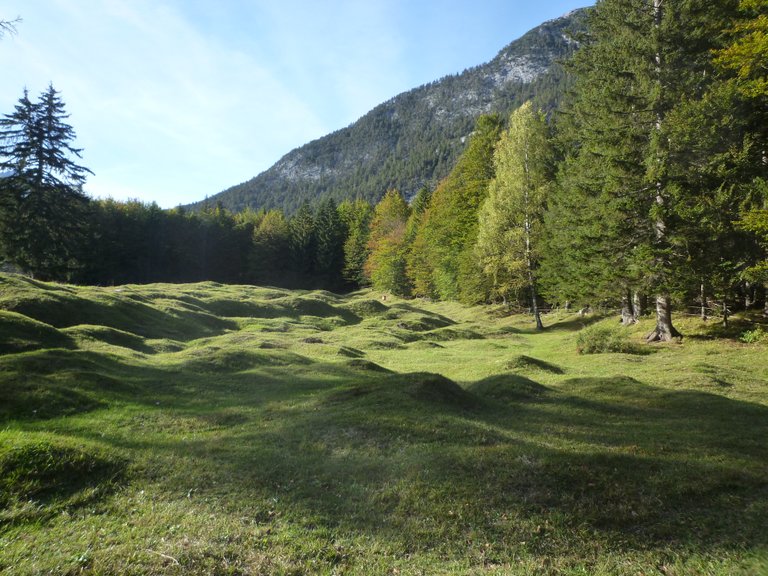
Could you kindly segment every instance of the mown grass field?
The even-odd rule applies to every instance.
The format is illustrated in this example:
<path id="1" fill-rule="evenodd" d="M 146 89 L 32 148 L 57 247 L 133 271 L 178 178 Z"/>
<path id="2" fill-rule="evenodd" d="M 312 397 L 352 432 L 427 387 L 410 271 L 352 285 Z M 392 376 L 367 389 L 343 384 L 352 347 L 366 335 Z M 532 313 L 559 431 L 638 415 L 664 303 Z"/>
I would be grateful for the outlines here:
<path id="1" fill-rule="evenodd" d="M 366 291 L 348 296 L 208 283 L 91 288 L 46 284 L 14 276 L 0 276 L 0 574 L 49 574 L 349 574 L 768 575 L 768 342 L 744 343 L 737 336 L 752 327 L 743 320 L 728 332 L 693 318 L 677 321 L 686 336 L 679 344 L 641 346 L 650 319 L 628 331 L 633 353 L 578 354 L 577 341 L 586 323 L 611 328 L 617 320 L 549 314 L 545 333 L 536 333 L 529 318 L 502 316 L 497 309 L 390 299 Z"/>

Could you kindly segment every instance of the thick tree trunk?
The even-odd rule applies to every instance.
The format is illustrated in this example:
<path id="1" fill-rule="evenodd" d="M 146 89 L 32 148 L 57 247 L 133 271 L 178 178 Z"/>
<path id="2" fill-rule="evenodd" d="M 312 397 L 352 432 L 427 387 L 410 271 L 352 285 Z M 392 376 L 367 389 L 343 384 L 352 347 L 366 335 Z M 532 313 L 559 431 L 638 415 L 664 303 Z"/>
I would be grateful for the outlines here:
<path id="1" fill-rule="evenodd" d="M 632 307 L 632 301 L 631 296 L 629 291 L 627 291 L 622 295 L 621 302 L 621 324 L 626 326 L 634 324 L 636 320 Z"/>
<path id="2" fill-rule="evenodd" d="M 656 320 L 657 318 L 656 328 L 647 337 L 647 342 L 664 341 L 670 341 L 682 335 L 676 330 L 672 324 L 671 313 L 671 297 L 665 294 L 656 296 Z"/>

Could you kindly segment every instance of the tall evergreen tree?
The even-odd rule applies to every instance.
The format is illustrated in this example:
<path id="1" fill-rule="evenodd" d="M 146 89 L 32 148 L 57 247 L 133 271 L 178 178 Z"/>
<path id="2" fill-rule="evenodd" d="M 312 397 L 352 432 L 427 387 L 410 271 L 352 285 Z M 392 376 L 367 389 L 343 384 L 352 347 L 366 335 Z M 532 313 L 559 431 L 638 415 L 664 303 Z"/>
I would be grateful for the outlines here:
<path id="1" fill-rule="evenodd" d="M 576 98 L 564 123 L 573 130 L 561 178 L 562 185 L 548 221 L 550 231 L 570 221 L 582 225 L 574 235 L 575 266 L 589 258 L 580 275 L 600 290 L 612 286 L 623 293 L 633 286 L 643 285 L 656 294 L 656 326 L 648 340 L 668 340 L 678 335 L 671 318 L 672 295 L 685 289 L 690 239 L 698 224 L 685 217 L 695 193 L 694 183 L 686 176 L 699 169 L 691 156 L 677 153 L 672 135 L 679 128 L 676 124 L 677 113 L 687 100 L 700 98 L 713 78 L 712 50 L 734 7 L 731 0 L 703 3 L 654 0 L 600 0 L 590 15 L 589 34 L 574 59 L 573 69 L 577 75 Z M 567 249 L 566 243 L 556 235 L 552 244 L 559 249 Z M 594 274 L 584 274 L 591 265 Z"/>
<path id="2" fill-rule="evenodd" d="M 315 219 L 309 204 L 305 202 L 291 219 L 289 223 L 290 231 L 290 245 L 293 285 L 305 287 L 312 286 L 315 280 L 315 267 L 317 248 L 317 240 L 315 230 Z"/>
<path id="3" fill-rule="evenodd" d="M 63 102 L 51 84 L 34 104 L 25 90 L 13 113 L 4 116 L 0 123 L 0 202 L 0 248 L 6 259 L 37 276 L 50 279 L 67 279 L 77 265 L 84 242 L 84 226 L 88 201 L 81 188 L 90 170 L 77 164 L 73 158 L 81 158 L 81 150 L 71 145 L 75 138 L 75 130 L 64 121 L 68 118 Z"/>
<path id="4" fill-rule="evenodd" d="M 538 298 L 538 268 L 541 225 L 552 175 L 553 158 L 548 136 L 548 130 L 543 115 L 534 110 L 529 101 L 511 115 L 509 127 L 502 135 L 494 154 L 495 178 L 490 182 L 489 195 L 481 207 L 476 252 L 485 272 L 492 280 L 492 290 L 504 300 L 526 289 L 537 328 L 542 329 Z"/>
<path id="5" fill-rule="evenodd" d="M 329 197 L 319 205 L 315 221 L 315 230 L 317 245 L 315 265 L 321 287 L 326 289 L 337 290 L 341 288 L 343 279 L 342 275 L 344 264 L 344 244 L 347 233 L 345 225 L 341 218 L 334 200 Z"/>
<path id="6" fill-rule="evenodd" d="M 359 199 L 354 201 L 344 201 L 339 206 L 339 213 L 347 231 L 347 235 L 344 244 L 344 265 L 342 273 L 344 280 L 350 287 L 357 288 L 367 285 L 370 281 L 365 271 L 365 264 L 368 258 L 370 251 L 368 247 L 371 220 L 373 216 L 373 208 L 367 201 Z"/>

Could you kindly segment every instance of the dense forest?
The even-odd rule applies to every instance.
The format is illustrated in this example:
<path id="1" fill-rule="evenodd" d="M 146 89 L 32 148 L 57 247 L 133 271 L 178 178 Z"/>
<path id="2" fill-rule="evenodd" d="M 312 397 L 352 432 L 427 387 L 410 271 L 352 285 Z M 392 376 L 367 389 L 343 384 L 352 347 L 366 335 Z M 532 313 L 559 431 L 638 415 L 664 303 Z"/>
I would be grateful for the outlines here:
<path id="1" fill-rule="evenodd" d="M 244 210 L 236 213 L 210 203 L 199 210 L 162 210 L 152 204 L 88 199 L 80 190 L 90 170 L 77 164 L 80 156 L 60 95 L 52 86 L 34 102 L 26 92 L 0 124 L 0 255 L 6 266 L 42 278 L 80 283 L 111 284 L 208 280 L 342 291 L 369 285 L 401 296 L 459 300 L 467 303 L 504 302 L 511 308 L 530 310 L 541 328 L 540 310 L 549 306 L 610 306 L 619 310 L 626 325 L 652 310 L 658 321 L 648 340 L 668 340 L 679 335 L 672 322 L 672 309 L 727 316 L 733 308 L 765 305 L 768 280 L 768 44 L 768 0 L 718 0 L 710 3 L 651 0 L 601 0 L 587 13 L 587 27 L 577 38 L 580 48 L 564 67 L 570 89 L 554 114 L 528 102 L 507 115 L 483 115 L 445 178 L 435 186 L 423 186 L 413 198 L 394 187 L 380 191 L 380 201 L 327 198 L 313 205 L 304 201 L 294 210 Z"/>

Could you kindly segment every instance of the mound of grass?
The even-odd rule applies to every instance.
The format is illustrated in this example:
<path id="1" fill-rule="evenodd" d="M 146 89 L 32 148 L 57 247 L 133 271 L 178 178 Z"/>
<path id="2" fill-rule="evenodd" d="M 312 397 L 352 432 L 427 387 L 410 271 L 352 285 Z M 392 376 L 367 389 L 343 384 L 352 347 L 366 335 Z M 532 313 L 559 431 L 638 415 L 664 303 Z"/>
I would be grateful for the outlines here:
<path id="1" fill-rule="evenodd" d="M 544 386 L 526 377 L 515 374 L 500 374 L 477 381 L 470 386 L 469 390 L 478 397 L 490 399 L 503 403 L 527 401 L 539 398 L 549 390 Z"/>
<path id="2" fill-rule="evenodd" d="M 524 370 L 529 369 L 540 370 L 552 373 L 553 374 L 564 374 L 564 370 L 560 367 L 552 363 L 525 355 L 516 355 L 505 364 L 506 368 L 514 370 Z"/>
<path id="3" fill-rule="evenodd" d="M 341 346 L 337 352 L 338 355 L 345 356 L 351 358 L 361 358 L 365 356 L 365 352 L 356 348 L 345 346 Z"/>
<path id="4" fill-rule="evenodd" d="M 46 441 L 41 441 L 17 446 L 5 446 L 0 449 L 0 507 L 12 508 L 31 500 L 38 503 L 38 512 L 49 508 L 64 505 L 82 504 L 92 500 L 95 492 L 105 493 L 108 489 L 114 487 L 125 475 L 125 462 L 99 452 L 59 445 Z"/>
<path id="5" fill-rule="evenodd" d="M 374 372 L 391 373 L 391 371 L 373 362 L 360 358 L 353 358 L 345 362 L 345 365 L 351 368 L 361 370 Z"/>
<path id="6" fill-rule="evenodd" d="M 98 342 L 103 342 L 113 346 L 125 348 L 144 353 L 152 353 L 155 351 L 153 347 L 148 345 L 143 338 L 132 333 L 105 326 L 80 325 L 69 328 L 66 328 L 61 331 L 78 341 L 85 339 Z"/>
<path id="7" fill-rule="evenodd" d="M 18 313 L 0 310 L 0 354 L 16 353 L 45 348 L 75 348 L 75 342 L 66 334 L 47 324 L 35 320 Z"/>
<path id="8" fill-rule="evenodd" d="M 447 327 L 430 331 L 424 334 L 424 337 L 436 341 L 469 340 L 480 340 L 485 338 L 484 336 L 473 330 L 469 329 L 460 329 Z"/>
<path id="9" fill-rule="evenodd" d="M 360 318 L 365 318 L 382 315 L 388 311 L 389 307 L 377 300 L 369 299 L 360 299 L 358 300 L 354 300 L 342 306 L 344 308 Z"/>

